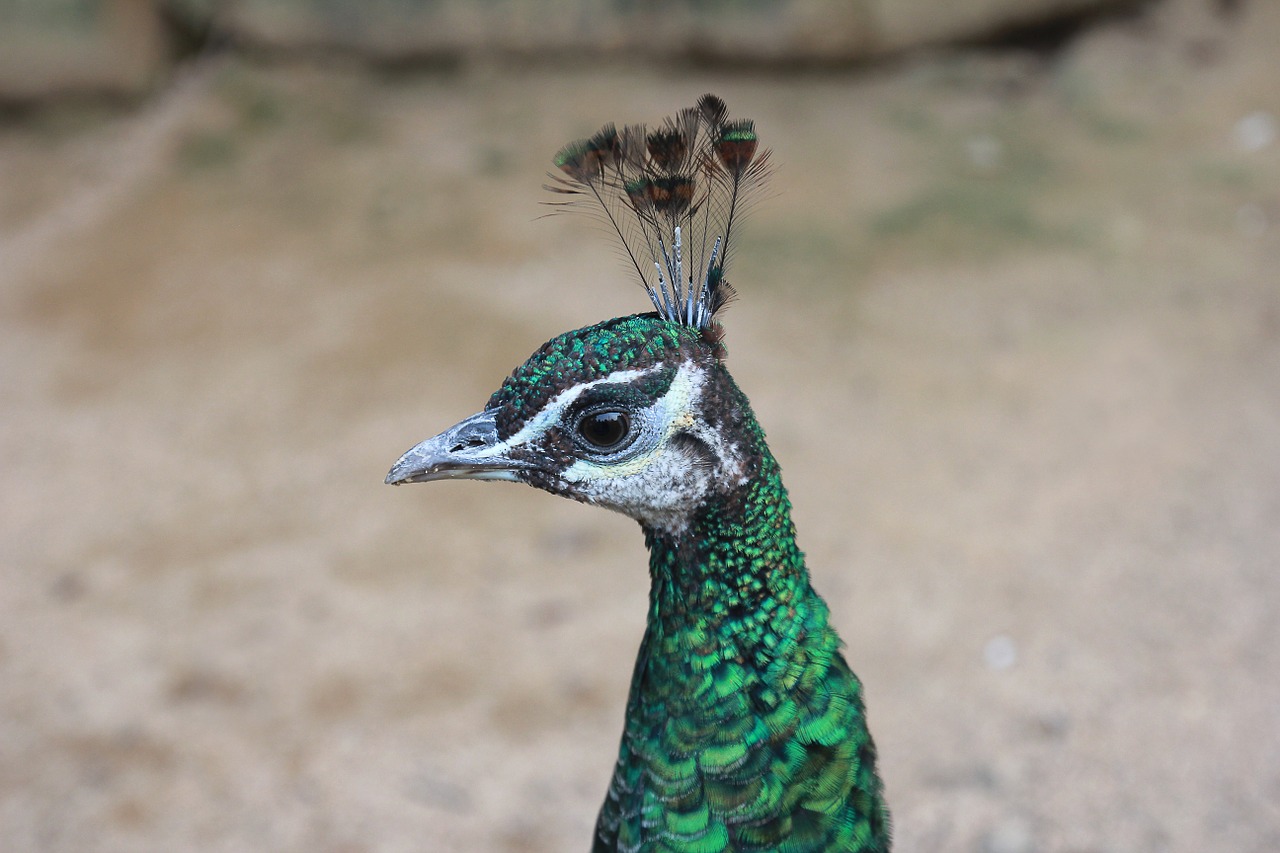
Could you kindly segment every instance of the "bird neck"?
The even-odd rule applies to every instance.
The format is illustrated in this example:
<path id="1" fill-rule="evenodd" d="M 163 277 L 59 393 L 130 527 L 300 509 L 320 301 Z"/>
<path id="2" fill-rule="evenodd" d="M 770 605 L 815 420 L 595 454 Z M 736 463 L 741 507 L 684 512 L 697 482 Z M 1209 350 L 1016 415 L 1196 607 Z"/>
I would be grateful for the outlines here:
<path id="1" fill-rule="evenodd" d="M 840 640 L 828 621 L 828 606 L 810 586 L 803 555 L 796 544 L 789 499 L 764 437 L 743 397 L 721 424 L 727 439 L 720 445 L 749 449 L 742 484 L 707 501 L 683 526 L 646 529 L 651 575 L 650 612 L 631 687 L 624 733 L 610 790 L 597 823 L 595 851 L 650 850 L 793 849 L 888 853 L 888 817 L 875 768 L 876 751 L 867 728 L 860 684 L 840 653 Z"/>
<path id="2" fill-rule="evenodd" d="M 830 659 L 838 641 L 829 626 L 826 603 L 811 589 L 803 554 L 796 543 L 790 503 L 778 466 L 748 410 L 745 433 L 750 446 L 752 475 L 740 489 L 707 503 L 678 533 L 646 530 L 651 576 L 650 609 L 645 639 L 632 690 L 633 702 L 659 691 L 668 711 L 707 711 L 719 704 L 708 678 L 734 683 L 743 678 L 762 688 L 785 687 L 809 661 Z M 826 647 L 815 655 L 813 645 Z"/>

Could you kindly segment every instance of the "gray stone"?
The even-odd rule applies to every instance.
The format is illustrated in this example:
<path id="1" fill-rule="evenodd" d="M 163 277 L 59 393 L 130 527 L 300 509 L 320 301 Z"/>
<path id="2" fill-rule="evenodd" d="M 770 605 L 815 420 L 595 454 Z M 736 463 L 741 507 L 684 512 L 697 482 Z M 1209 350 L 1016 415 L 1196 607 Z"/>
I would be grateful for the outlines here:
<path id="1" fill-rule="evenodd" d="M 1030 25 L 1094 9 L 1125 5 L 1125 0 L 960 0 L 956 2 L 940 3 L 935 0 L 871 0 L 872 14 L 875 24 L 877 49 L 883 51 L 899 51 L 922 46 L 976 38 L 1014 27 Z"/>
<path id="2" fill-rule="evenodd" d="M 131 94 L 146 90 L 163 72 L 167 54 L 157 5 L 150 0 L 0 0 L 0 100 L 31 100 L 69 92 Z"/>
<path id="3" fill-rule="evenodd" d="M 852 61 L 930 44 L 968 38 L 1095 7 L 1120 4 L 1125 0 L 968 0 L 946 3 L 923 0 L 784 0 L 778 2 L 719 0 L 695 3 L 672 0 L 638 3 L 625 0 L 497 0 L 481 4 L 465 0 L 372 0 L 363 4 L 338 0 L 243 0 L 229 7 L 219 24 L 239 39 L 264 46 L 296 48 L 340 48 L 385 59 L 492 53 L 529 54 L 547 52 L 633 53 L 643 56 L 696 56 L 742 62 Z"/>
<path id="4" fill-rule="evenodd" d="M 852 61 L 957 40 L 1128 0 L 883 0 L 611 0 L 366 0 L 0 0 L 0 99 L 35 99 L 64 92 L 137 93 L 162 76 L 170 55 L 161 10 L 184 27 L 269 51 L 341 50 L 380 61 L 446 60 L 474 55 L 607 54 L 655 59 L 695 57 L 742 64 Z"/>

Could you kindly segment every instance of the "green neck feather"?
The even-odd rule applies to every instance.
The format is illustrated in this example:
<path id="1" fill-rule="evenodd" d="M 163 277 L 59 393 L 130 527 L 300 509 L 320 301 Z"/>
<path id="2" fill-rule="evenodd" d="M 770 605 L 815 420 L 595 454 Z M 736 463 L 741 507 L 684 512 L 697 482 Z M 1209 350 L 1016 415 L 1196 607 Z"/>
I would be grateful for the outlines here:
<path id="1" fill-rule="evenodd" d="M 867 730 L 860 685 L 839 652 L 840 640 L 828 623 L 828 606 L 812 588 L 790 517 L 790 503 L 779 470 L 741 393 L 727 380 L 742 414 L 738 427 L 754 450 L 753 475 L 739 491 L 709 505 L 677 536 L 646 530 L 652 584 L 649 617 L 628 700 L 626 727 L 614 779 L 598 824 L 595 850 L 657 850 L 708 853 L 725 850 L 888 851 L 888 819 L 875 766 L 875 750 Z"/>

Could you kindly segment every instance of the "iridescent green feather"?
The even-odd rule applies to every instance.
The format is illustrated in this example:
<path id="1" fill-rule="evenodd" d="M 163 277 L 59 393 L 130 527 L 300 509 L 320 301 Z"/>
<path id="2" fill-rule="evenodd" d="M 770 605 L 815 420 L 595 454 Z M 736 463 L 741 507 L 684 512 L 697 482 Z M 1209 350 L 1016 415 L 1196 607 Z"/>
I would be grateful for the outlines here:
<path id="1" fill-rule="evenodd" d="M 615 319 L 552 338 L 511 374 L 481 411 L 404 453 L 385 478 L 391 484 L 462 478 L 512 480 L 626 513 L 642 525 L 650 555 L 651 592 L 646 631 L 633 673 L 618 761 L 597 825 L 594 850 L 639 853 L 721 853 L 725 851 L 888 853 L 889 824 L 858 679 L 851 673 L 796 543 L 789 499 L 759 423 L 726 368 L 717 313 L 731 294 L 723 275 L 732 244 L 731 227 L 769 168 L 750 120 L 729 121 L 724 101 L 709 95 L 654 130 L 606 125 L 598 134 L 560 150 L 553 187 L 571 206 L 595 203 L 616 232 L 648 291 L 656 313 Z M 654 262 L 658 283 L 647 280 L 646 251 Z"/>
<path id="2" fill-rule="evenodd" d="M 731 293 L 724 279 L 733 223 L 770 168 L 750 120 L 729 121 L 724 101 L 709 95 L 651 132 L 642 126 L 606 126 L 591 138 L 565 146 L 554 159 L 560 173 L 549 186 L 568 206 L 595 209 L 617 233 L 657 312 L 614 320 L 554 338 L 515 372 L 489 402 L 499 437 L 506 440 L 561 391 L 626 369 L 647 376 L 638 392 L 657 399 L 671 385 L 676 369 L 693 363 L 701 373 L 699 412 L 726 447 L 745 448 L 746 475 L 708 500 L 678 529 L 645 525 L 652 580 L 647 628 L 633 675 L 622 740 L 610 790 L 598 820 L 594 850 L 687 853 L 754 851 L 888 853 L 889 824 L 859 682 L 845 661 L 824 600 L 811 588 L 803 555 L 796 544 L 789 500 L 778 469 L 748 403 L 725 368 L 716 313 Z M 572 487 L 536 470 L 520 475 L 529 483 L 580 499 Z"/>
<path id="3" fill-rule="evenodd" d="M 780 473 L 747 401 L 719 361 L 709 368 L 741 421 L 736 426 L 750 443 L 759 467 L 738 501 L 707 507 L 679 539 L 647 530 L 652 586 L 648 625 L 632 684 L 623 739 L 611 791 L 600 816 L 594 850 L 692 851 L 765 850 L 882 852 L 889 850 L 889 826 L 858 681 L 844 660 L 823 599 L 810 587 L 803 555 L 796 545 L 789 500 Z M 681 330 L 659 337 L 675 351 L 687 351 L 701 344 Z M 633 318 L 626 329 L 641 334 L 645 324 L 679 329 L 656 318 Z M 644 345 L 617 346 L 613 349 L 642 353 Z"/>

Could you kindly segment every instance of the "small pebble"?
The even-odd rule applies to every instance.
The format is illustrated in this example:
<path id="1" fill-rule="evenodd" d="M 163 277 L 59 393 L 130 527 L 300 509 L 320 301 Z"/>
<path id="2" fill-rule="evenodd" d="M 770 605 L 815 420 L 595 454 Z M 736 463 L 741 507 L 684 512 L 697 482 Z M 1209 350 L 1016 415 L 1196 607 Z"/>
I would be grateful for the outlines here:
<path id="1" fill-rule="evenodd" d="M 1238 147 L 1247 152 L 1255 152 L 1265 149 L 1275 142 L 1280 129 L 1274 116 L 1264 110 L 1257 110 L 1246 115 L 1237 122 L 1234 129 L 1234 137 Z"/>
<path id="2" fill-rule="evenodd" d="M 1015 641 L 1009 635 L 1001 634 L 995 636 L 988 640 L 983 649 L 983 657 L 986 667 L 993 671 L 1003 671 L 1011 668 L 1017 663 L 1018 651 Z"/>
<path id="3" fill-rule="evenodd" d="M 1047 738 L 1058 739 L 1066 736 L 1071 726 L 1071 718 L 1069 712 L 1064 709 L 1058 709 L 1039 714 L 1035 719 L 1035 726 L 1039 733 Z"/>

